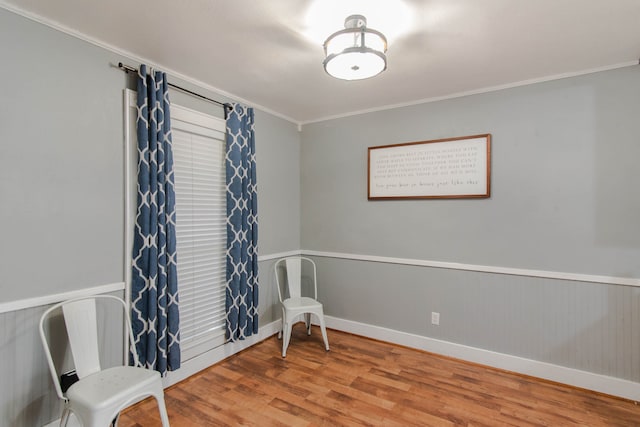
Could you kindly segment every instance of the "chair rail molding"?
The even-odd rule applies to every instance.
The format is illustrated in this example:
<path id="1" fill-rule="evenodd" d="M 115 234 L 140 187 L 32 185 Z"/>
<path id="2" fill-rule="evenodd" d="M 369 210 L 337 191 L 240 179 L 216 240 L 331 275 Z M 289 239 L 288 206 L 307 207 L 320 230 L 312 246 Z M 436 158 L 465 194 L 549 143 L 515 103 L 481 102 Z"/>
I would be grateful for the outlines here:
<path id="1" fill-rule="evenodd" d="M 401 258 L 381 256 L 306 250 L 300 250 L 302 255 L 370 262 L 415 266 L 469 271 L 498 274 L 573 281 L 640 287 L 640 279 L 636 278 L 605 276 L 576 273 L 514 268 L 509 267 L 491 266 L 427 260 Z"/>
<path id="2" fill-rule="evenodd" d="M 13 311 L 52 304 L 74 298 L 124 290 L 124 282 L 118 282 L 114 283 L 94 286 L 86 288 L 68 291 L 60 293 L 35 297 L 0 303 L 0 314 Z"/>
<path id="3" fill-rule="evenodd" d="M 259 255 L 258 259 L 259 261 L 260 262 L 274 260 L 291 256 L 297 256 L 302 254 L 302 250 L 290 250 L 292 251 L 287 251 L 269 254 L 263 255 Z"/>

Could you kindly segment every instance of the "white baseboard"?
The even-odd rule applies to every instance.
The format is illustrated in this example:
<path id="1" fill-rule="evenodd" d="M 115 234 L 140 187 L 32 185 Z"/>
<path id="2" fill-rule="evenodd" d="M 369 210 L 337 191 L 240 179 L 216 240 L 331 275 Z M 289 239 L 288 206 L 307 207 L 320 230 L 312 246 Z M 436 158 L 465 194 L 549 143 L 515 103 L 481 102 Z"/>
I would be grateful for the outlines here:
<path id="1" fill-rule="evenodd" d="M 640 401 L 640 383 L 565 367 L 548 363 L 444 341 L 343 319 L 329 316 L 325 316 L 326 327 L 382 341 L 393 343 L 442 355 L 518 373 L 594 391 L 635 401 Z"/>

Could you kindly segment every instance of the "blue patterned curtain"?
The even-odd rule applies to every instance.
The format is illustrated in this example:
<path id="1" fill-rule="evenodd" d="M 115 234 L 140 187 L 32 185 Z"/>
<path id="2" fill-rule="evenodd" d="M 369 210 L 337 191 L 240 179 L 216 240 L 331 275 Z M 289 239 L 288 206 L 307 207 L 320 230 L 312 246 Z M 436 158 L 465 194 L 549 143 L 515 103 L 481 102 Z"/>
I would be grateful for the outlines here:
<path id="1" fill-rule="evenodd" d="M 177 370 L 180 366 L 178 298 L 177 289 L 174 180 L 167 77 L 165 73 L 152 70 L 147 76 L 147 66 L 141 65 L 137 78 L 137 125 L 138 151 L 137 208 L 135 224 L 132 260 L 132 325 L 134 333 L 134 343 L 140 362 L 149 369 L 157 370 L 164 376 L 168 370 Z"/>
<path id="2" fill-rule="evenodd" d="M 257 242 L 258 237 L 256 172 L 254 126 L 254 114 L 253 109 L 234 103 L 227 119 L 226 179 L 227 187 L 227 221 L 226 304 L 226 338 L 231 341 L 238 341 L 258 332 L 258 265 Z"/>

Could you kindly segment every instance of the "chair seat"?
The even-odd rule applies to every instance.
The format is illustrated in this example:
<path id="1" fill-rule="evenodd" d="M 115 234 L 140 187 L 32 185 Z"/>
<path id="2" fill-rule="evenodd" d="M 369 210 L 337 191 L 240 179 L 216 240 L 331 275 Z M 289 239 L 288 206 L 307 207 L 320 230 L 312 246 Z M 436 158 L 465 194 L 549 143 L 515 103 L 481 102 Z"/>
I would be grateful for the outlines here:
<path id="1" fill-rule="evenodd" d="M 67 390 L 66 395 L 68 399 L 76 404 L 99 409 L 110 407 L 116 405 L 129 406 L 132 402 L 149 396 L 149 390 L 153 388 L 154 384 L 161 381 L 159 372 L 130 366 L 119 366 L 106 369 L 87 376 L 80 381 L 75 383 Z"/>
<path id="2" fill-rule="evenodd" d="M 316 300 L 312 298 L 306 297 L 293 297 L 295 298 L 290 298 L 283 300 L 282 304 L 285 308 L 290 310 L 303 309 L 311 309 L 322 308 L 322 304 Z"/>

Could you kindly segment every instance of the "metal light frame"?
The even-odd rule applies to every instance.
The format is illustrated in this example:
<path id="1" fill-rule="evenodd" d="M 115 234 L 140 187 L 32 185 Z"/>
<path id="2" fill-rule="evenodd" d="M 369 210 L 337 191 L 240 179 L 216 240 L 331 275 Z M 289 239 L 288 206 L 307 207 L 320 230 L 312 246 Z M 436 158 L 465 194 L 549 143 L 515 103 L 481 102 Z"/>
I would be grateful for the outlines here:
<path id="1" fill-rule="evenodd" d="M 366 27 L 366 18 L 361 15 L 350 15 L 345 20 L 345 29 L 335 32 L 327 38 L 323 45 L 325 56 L 323 63 L 324 68 L 327 73 L 332 76 L 340 79 L 351 80 L 359 80 L 373 77 L 386 70 L 387 66 L 386 52 L 387 48 L 387 39 L 381 32 Z M 349 67 L 355 73 L 347 74 L 347 69 L 343 69 L 346 73 L 335 74 L 330 71 L 328 66 L 331 62 L 345 55 L 355 53 L 369 56 L 373 55 L 381 60 L 382 67 L 377 67 L 372 71 L 365 74 L 358 74 L 361 68 L 357 63 Z M 329 54 L 331 43 L 339 37 L 353 33 L 353 44 L 340 51 Z M 382 46 L 382 50 L 375 49 L 367 45 L 367 35 L 373 35 Z"/>

